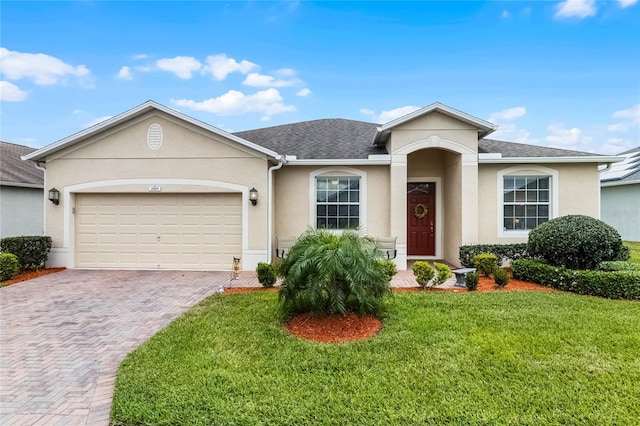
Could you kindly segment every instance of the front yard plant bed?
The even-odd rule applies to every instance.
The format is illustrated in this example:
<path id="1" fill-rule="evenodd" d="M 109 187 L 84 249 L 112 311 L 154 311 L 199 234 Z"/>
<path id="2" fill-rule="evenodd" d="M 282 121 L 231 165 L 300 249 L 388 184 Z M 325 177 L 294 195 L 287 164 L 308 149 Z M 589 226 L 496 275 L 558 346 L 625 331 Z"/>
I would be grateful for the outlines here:
<path id="1" fill-rule="evenodd" d="M 498 292 L 486 293 L 426 292 L 396 293 L 388 300 L 381 331 L 369 340 L 346 343 L 319 343 L 295 337 L 284 328 L 275 291 L 215 295 L 200 303 L 126 357 L 119 370 L 112 407 L 112 425 L 171 424 L 208 425 L 298 425 L 535 424 L 568 424 L 635 425 L 640 417 L 640 302 L 586 297 L 565 292 Z"/>

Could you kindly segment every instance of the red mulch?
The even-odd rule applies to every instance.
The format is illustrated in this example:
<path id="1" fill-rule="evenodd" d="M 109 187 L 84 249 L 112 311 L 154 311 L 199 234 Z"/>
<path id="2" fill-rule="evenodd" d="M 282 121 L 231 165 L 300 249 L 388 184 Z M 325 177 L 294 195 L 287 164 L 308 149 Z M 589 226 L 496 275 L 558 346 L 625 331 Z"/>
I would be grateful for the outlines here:
<path id="1" fill-rule="evenodd" d="M 556 292 L 558 290 L 538 284 L 525 281 L 518 280 L 511 278 L 506 286 L 502 288 L 495 284 L 494 278 L 486 277 L 479 277 L 479 282 L 476 292 L 509 291 L 537 291 Z M 468 289 L 459 287 L 455 288 L 429 288 L 425 290 L 417 286 L 416 287 L 400 288 L 394 288 L 393 291 L 398 292 L 416 292 L 420 291 L 443 292 L 466 292 Z"/>
<path id="2" fill-rule="evenodd" d="M 66 269 L 64 266 L 59 268 L 48 268 L 32 271 L 26 271 L 15 275 L 12 279 L 2 282 L 2 285 L 5 286 L 36 278 L 53 273 L 59 272 Z"/>
<path id="3" fill-rule="evenodd" d="M 366 340 L 376 335 L 381 328 L 382 322 L 378 319 L 371 316 L 360 316 L 355 313 L 348 313 L 344 316 L 319 316 L 309 313 L 305 313 L 294 317 L 285 323 L 285 327 L 293 334 L 302 338 L 327 343 L 339 343 L 360 340 Z"/>

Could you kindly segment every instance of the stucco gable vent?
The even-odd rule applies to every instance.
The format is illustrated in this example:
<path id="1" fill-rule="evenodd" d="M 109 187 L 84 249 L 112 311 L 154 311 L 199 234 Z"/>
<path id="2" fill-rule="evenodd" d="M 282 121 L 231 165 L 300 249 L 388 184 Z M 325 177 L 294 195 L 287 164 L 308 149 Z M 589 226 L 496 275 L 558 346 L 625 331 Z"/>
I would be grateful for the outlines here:
<path id="1" fill-rule="evenodd" d="M 152 150 L 157 150 L 161 147 L 163 140 L 163 133 L 162 128 L 158 123 L 154 123 L 149 126 L 147 134 L 147 142 L 149 146 Z"/>

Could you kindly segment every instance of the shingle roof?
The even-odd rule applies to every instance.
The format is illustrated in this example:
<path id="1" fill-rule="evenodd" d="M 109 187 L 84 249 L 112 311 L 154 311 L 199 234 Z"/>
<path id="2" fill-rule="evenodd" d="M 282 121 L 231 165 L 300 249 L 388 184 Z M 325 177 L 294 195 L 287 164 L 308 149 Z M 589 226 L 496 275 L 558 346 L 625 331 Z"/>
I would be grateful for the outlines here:
<path id="1" fill-rule="evenodd" d="M 237 136 L 277 152 L 284 155 L 295 155 L 299 159 L 366 159 L 369 155 L 388 154 L 383 147 L 375 147 L 372 143 L 378 125 L 373 123 L 342 119 L 320 119 L 315 120 L 233 133 Z"/>
<path id="2" fill-rule="evenodd" d="M 23 184 L 40 186 L 44 187 L 44 172 L 36 168 L 34 163 L 30 161 L 23 161 L 20 157 L 35 151 L 36 149 L 21 145 L 14 144 L 6 142 L 0 142 L 0 182 L 4 183 Z"/>
<path id="3" fill-rule="evenodd" d="M 614 163 L 610 169 L 601 173 L 600 178 L 601 182 L 617 182 L 624 183 L 622 182 L 640 181 L 640 147 L 637 147 L 624 152 L 618 155 L 625 157 L 625 160 L 618 163 Z"/>
<path id="4" fill-rule="evenodd" d="M 501 153 L 503 158 L 507 157 L 519 157 L 523 158 L 530 157 L 592 157 L 596 157 L 599 155 L 585 152 L 546 147 L 488 139 L 481 139 L 478 143 L 478 153 Z"/>

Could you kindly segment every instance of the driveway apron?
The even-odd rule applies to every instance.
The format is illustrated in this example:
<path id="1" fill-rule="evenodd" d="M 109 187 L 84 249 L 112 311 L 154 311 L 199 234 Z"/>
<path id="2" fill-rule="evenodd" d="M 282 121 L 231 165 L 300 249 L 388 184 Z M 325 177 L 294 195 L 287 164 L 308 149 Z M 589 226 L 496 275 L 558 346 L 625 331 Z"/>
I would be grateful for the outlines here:
<path id="1" fill-rule="evenodd" d="M 126 355 L 192 306 L 209 295 L 215 293 L 221 285 L 246 286 L 259 285 L 250 272 L 240 280 L 231 282 L 229 272 L 67 270 L 0 289 L 0 425 L 108 425 L 117 368 Z"/>

